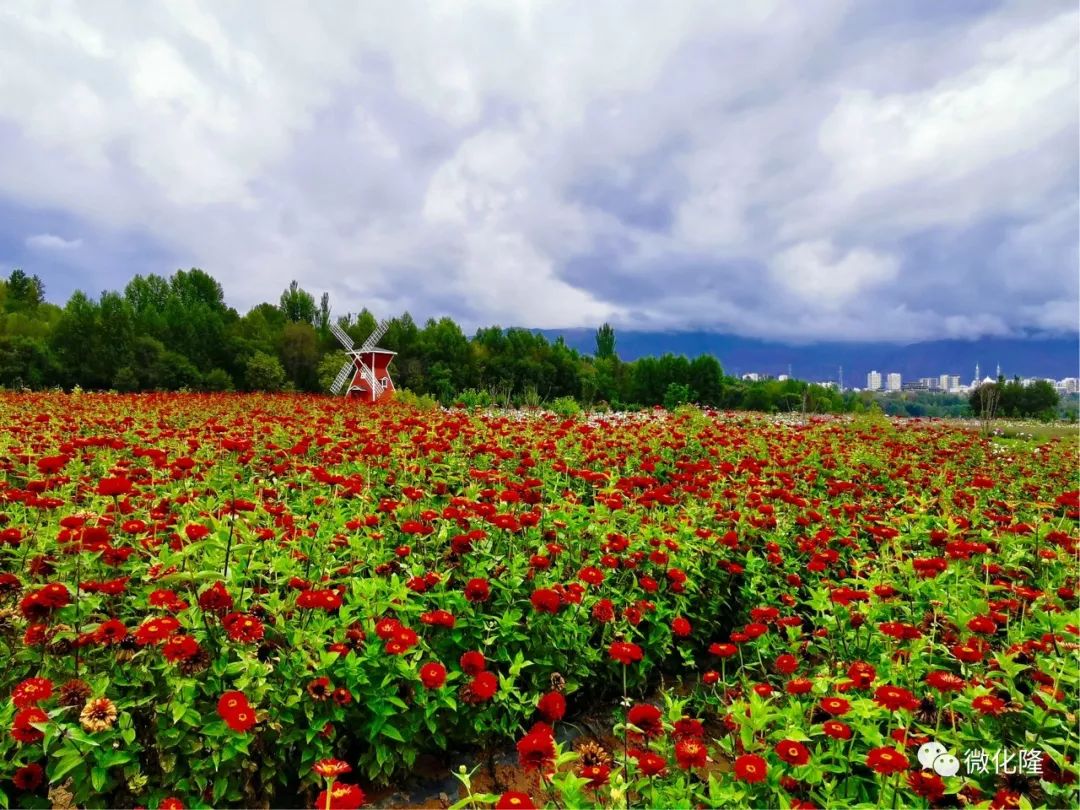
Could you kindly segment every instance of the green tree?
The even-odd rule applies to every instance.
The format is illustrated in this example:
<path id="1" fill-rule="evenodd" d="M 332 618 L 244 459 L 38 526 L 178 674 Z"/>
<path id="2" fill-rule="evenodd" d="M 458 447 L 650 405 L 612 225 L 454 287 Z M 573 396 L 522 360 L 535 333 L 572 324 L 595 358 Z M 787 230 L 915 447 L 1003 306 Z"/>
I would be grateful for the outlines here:
<path id="1" fill-rule="evenodd" d="M 6 293 L 4 301 L 4 310 L 10 312 L 20 312 L 35 309 L 44 302 L 44 286 L 41 280 L 37 275 L 29 276 L 21 269 L 14 269 L 6 282 Z"/>
<path id="2" fill-rule="evenodd" d="M 262 352 L 256 352 L 247 362 L 245 374 L 245 382 L 249 390 L 274 392 L 281 391 L 284 387 L 287 379 L 285 371 L 277 358 Z"/>
<path id="3" fill-rule="evenodd" d="M 287 321 L 311 324 L 316 322 L 318 312 L 314 298 L 311 294 L 299 287 L 298 282 L 294 279 L 280 297 L 279 307 Z"/>
<path id="4" fill-rule="evenodd" d="M 280 338 L 279 353 L 282 365 L 288 378 L 298 390 L 314 391 L 318 385 L 317 373 L 318 361 L 318 337 L 313 326 L 306 322 L 291 322 L 285 326 Z"/>
<path id="5" fill-rule="evenodd" d="M 616 356 L 615 350 L 616 342 L 615 332 L 613 328 L 610 324 L 605 322 L 597 331 L 595 337 L 595 345 L 596 343 L 595 356 L 598 359 L 608 359 Z"/>

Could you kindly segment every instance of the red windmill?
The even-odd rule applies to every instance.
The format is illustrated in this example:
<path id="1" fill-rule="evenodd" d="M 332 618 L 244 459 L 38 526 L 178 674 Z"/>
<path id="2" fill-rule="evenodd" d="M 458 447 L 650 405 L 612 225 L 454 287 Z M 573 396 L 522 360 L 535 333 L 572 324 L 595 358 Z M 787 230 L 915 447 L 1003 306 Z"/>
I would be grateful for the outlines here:
<path id="1" fill-rule="evenodd" d="M 376 346 L 377 341 L 384 335 L 390 324 L 384 319 L 358 348 L 347 333 L 335 323 L 330 323 L 330 329 L 349 353 L 350 358 L 341 369 L 331 385 L 331 392 L 335 394 L 342 393 L 347 396 L 355 392 L 360 395 L 361 401 L 368 403 L 375 403 L 395 390 L 387 368 L 397 353 Z"/>

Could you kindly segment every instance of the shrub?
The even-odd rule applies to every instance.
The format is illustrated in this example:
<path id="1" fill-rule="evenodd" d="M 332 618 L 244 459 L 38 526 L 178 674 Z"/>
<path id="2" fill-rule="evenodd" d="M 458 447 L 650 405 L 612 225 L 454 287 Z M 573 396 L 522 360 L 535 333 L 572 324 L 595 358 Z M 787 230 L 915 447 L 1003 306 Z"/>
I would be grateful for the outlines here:
<path id="1" fill-rule="evenodd" d="M 272 392 L 282 391 L 286 382 L 285 372 L 280 362 L 274 357 L 262 352 L 256 352 L 248 361 L 245 371 L 245 379 L 248 389 Z"/>

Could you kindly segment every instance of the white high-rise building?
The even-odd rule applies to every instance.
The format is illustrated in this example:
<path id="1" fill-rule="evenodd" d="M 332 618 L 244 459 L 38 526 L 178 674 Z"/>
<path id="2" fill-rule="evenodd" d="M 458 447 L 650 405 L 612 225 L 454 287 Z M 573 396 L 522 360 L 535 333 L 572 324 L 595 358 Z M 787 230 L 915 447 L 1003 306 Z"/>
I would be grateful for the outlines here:
<path id="1" fill-rule="evenodd" d="M 940 374 L 938 382 L 938 386 L 941 390 L 945 391 L 949 391 L 951 387 L 950 384 L 950 376 L 947 374 Z"/>
<path id="2" fill-rule="evenodd" d="M 893 373 L 888 373 L 886 380 L 886 390 L 891 391 L 899 391 L 902 387 L 901 373 Z"/>
<path id="3" fill-rule="evenodd" d="M 882 386 L 882 378 L 880 373 L 875 370 L 871 370 L 867 375 L 867 390 L 874 391 L 880 390 Z"/>

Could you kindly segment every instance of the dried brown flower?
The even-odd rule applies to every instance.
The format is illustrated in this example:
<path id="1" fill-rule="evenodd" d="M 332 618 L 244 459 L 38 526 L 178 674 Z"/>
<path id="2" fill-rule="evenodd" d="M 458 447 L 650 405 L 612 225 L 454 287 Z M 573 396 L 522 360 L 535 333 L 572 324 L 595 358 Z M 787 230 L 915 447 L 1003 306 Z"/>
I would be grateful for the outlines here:
<path id="1" fill-rule="evenodd" d="M 91 733 L 103 731 L 110 729 L 116 721 L 118 714 L 115 704 L 108 698 L 103 697 L 89 700 L 80 713 L 80 722 L 84 730 Z"/>

